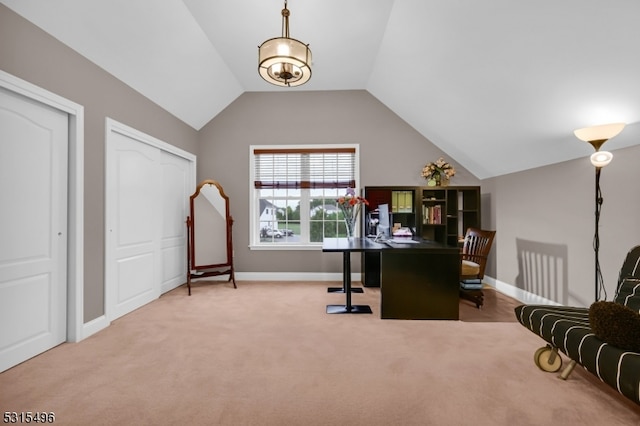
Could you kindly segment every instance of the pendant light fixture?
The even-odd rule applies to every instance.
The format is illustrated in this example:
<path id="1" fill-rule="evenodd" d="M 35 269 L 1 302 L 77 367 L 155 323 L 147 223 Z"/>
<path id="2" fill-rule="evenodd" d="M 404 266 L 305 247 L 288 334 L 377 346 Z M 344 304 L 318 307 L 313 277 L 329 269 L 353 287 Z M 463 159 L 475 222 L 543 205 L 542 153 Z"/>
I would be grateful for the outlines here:
<path id="1" fill-rule="evenodd" d="M 282 12 L 282 37 L 271 38 L 265 41 L 258 47 L 259 51 L 259 74 L 263 79 L 272 84 L 280 86 L 292 87 L 301 85 L 307 82 L 311 77 L 311 52 L 308 45 L 289 37 L 289 17 L 290 13 L 287 7 L 287 0 L 285 0 Z"/>

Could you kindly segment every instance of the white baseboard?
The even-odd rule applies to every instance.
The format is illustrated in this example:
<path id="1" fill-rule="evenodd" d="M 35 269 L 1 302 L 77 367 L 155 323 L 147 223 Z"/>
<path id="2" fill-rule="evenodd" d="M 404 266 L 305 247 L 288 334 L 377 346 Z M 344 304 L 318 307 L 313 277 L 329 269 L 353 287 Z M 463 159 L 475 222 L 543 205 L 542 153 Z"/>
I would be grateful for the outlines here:
<path id="1" fill-rule="evenodd" d="M 485 276 L 483 280 L 485 283 L 493 287 L 497 290 L 506 295 L 516 299 L 525 304 L 551 305 L 560 306 L 561 304 L 529 292 L 498 280 L 492 277 Z"/>
<path id="2" fill-rule="evenodd" d="M 270 281 L 342 281 L 343 278 L 342 273 L 317 273 L 295 272 L 271 272 L 267 273 L 261 272 L 241 272 L 236 274 L 236 279 L 242 280 L 253 281 L 269 280 Z M 361 273 L 351 273 L 351 282 L 359 282 L 361 279 Z"/>
<path id="3" fill-rule="evenodd" d="M 255 281 L 342 281 L 342 273 L 325 273 L 303 272 L 235 272 L 236 280 Z M 518 288 L 507 283 L 497 280 L 494 277 L 484 276 L 484 282 L 497 290 L 526 304 L 555 305 L 561 305 L 561 304 Z M 217 280 L 224 281 L 228 280 L 228 275 L 203 278 L 205 280 Z M 352 273 L 351 278 L 352 282 L 357 282 L 361 281 L 361 273 Z"/>
<path id="4" fill-rule="evenodd" d="M 236 272 L 235 275 L 236 280 L 253 281 L 342 281 L 342 273 L 286 272 Z M 230 277 L 227 275 L 218 276 L 193 279 L 191 281 L 206 280 L 227 281 Z M 351 282 L 357 282 L 361 281 L 361 273 L 351 273 Z"/>

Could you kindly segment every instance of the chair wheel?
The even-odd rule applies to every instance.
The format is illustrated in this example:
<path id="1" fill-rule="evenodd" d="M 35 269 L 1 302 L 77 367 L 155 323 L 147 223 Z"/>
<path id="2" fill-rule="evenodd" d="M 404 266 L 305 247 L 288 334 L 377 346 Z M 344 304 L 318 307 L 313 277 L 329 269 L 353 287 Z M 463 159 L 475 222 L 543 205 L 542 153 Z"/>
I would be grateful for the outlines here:
<path id="1" fill-rule="evenodd" d="M 562 360 L 559 354 L 548 346 L 537 349 L 534 355 L 534 361 L 536 365 L 542 370 L 546 372 L 555 372 L 559 371 L 562 366 Z"/>

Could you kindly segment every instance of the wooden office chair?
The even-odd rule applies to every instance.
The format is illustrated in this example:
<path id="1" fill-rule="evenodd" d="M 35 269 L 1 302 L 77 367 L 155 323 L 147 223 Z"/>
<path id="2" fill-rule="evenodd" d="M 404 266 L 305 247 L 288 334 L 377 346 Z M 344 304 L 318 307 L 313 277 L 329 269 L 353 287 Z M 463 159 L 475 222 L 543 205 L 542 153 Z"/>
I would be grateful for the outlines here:
<path id="1" fill-rule="evenodd" d="M 474 228 L 468 228 L 464 239 L 461 258 L 460 289 L 460 297 L 467 300 L 474 302 L 479 309 L 483 304 L 484 296 L 482 289 L 482 280 L 484 276 L 488 255 L 490 251 L 496 231 L 481 230 Z"/>

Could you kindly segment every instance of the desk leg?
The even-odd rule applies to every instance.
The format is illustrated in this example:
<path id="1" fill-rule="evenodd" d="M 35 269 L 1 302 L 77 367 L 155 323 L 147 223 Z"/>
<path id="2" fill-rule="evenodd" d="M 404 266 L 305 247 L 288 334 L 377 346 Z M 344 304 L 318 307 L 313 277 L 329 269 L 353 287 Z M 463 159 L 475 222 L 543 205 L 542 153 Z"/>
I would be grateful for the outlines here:
<path id="1" fill-rule="evenodd" d="M 345 251 L 343 254 L 343 287 L 330 287 L 327 289 L 329 293 L 346 293 L 347 282 L 349 282 L 350 293 L 364 293 L 363 289 L 358 287 L 353 289 L 350 285 L 351 279 L 350 280 L 350 252 Z M 347 268 L 345 263 L 348 263 L 349 265 Z"/>
<path id="2" fill-rule="evenodd" d="M 343 254 L 343 282 L 344 292 L 346 296 L 346 305 L 327 305 L 326 311 L 328 314 L 349 313 L 372 313 L 371 308 L 367 305 L 352 305 L 351 300 L 351 279 L 350 256 L 350 252 L 346 250 Z"/>

